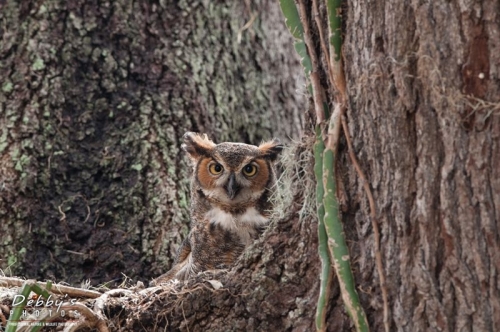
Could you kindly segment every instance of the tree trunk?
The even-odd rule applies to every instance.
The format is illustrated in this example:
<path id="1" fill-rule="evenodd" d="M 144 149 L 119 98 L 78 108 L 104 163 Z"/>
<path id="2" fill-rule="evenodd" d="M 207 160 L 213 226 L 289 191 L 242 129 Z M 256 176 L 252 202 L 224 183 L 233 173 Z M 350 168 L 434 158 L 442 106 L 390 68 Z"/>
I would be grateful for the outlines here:
<path id="1" fill-rule="evenodd" d="M 296 91 L 300 88 L 300 68 L 276 3 L 267 0 L 244 3 L 199 1 L 153 3 L 122 1 L 101 2 L 82 0 L 78 1 L 0 1 L 0 78 L 0 163 L 0 269 L 7 274 L 77 283 L 90 279 L 93 284 L 122 280 L 124 275 L 146 281 L 168 269 L 180 242 L 188 232 L 188 163 L 180 149 L 181 136 L 187 131 L 205 132 L 218 141 L 240 141 L 256 144 L 275 135 L 285 140 L 299 137 L 303 99 Z"/>
<path id="2" fill-rule="evenodd" d="M 345 29 L 343 55 L 348 88 L 348 121 L 355 152 L 368 177 L 378 209 L 377 218 L 381 233 L 381 246 L 388 299 L 390 331 L 500 331 L 500 76 L 500 36 L 499 32 L 500 6 L 497 0 L 489 0 L 466 3 L 453 1 L 405 2 L 391 0 L 384 2 L 362 1 L 348 2 L 344 11 Z M 291 190 L 295 202 L 286 209 L 288 215 L 271 226 L 254 248 L 245 254 L 239 265 L 228 274 L 206 277 L 221 280 L 224 289 L 211 290 L 208 284 L 195 280 L 184 286 L 176 286 L 176 292 L 165 292 L 152 302 L 151 310 L 161 313 L 153 319 L 149 310 L 129 321 L 130 325 L 196 331 L 220 330 L 247 331 L 314 331 L 314 314 L 319 285 L 319 270 L 314 202 L 309 196 L 313 174 L 309 140 L 296 155 L 296 162 L 283 165 L 296 171 Z M 347 155 L 345 143 L 339 150 L 339 178 L 345 189 L 346 200 L 342 217 L 350 251 L 358 291 L 372 331 L 383 331 L 383 303 L 375 261 L 374 237 L 369 217 L 369 206 L 363 186 Z M 334 280 L 327 321 L 329 331 L 352 330 L 352 325 L 345 311 Z M 132 306 L 120 314 L 128 317 L 134 313 Z M 321 49 L 316 39 L 317 52 Z M 321 17 L 325 24 L 323 7 Z"/>
<path id="3" fill-rule="evenodd" d="M 368 175 L 377 201 L 382 238 L 381 247 L 386 274 L 393 329 L 403 331 L 496 331 L 500 329 L 500 231 L 500 35 L 498 31 L 500 18 L 500 3 L 493 0 L 466 3 L 455 1 L 410 2 L 390 1 L 383 3 L 364 1 L 351 3 L 347 15 L 346 38 L 344 51 L 350 99 L 349 121 L 356 152 Z M 350 211 L 344 218 L 345 225 L 356 230 L 356 243 L 352 248 L 357 257 L 358 283 L 363 290 L 370 290 L 365 303 L 375 330 L 381 329 L 381 300 L 373 257 L 372 233 L 366 218 L 367 205 L 360 182 L 351 167 L 345 161 Z"/>

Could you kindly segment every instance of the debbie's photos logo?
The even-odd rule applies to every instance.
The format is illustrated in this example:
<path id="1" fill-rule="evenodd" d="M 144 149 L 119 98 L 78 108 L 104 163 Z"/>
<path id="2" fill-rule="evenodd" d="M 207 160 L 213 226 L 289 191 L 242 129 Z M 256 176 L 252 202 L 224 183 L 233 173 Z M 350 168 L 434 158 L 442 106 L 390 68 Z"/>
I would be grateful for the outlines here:
<path id="1" fill-rule="evenodd" d="M 11 322 L 18 326 L 66 326 L 72 323 L 72 319 L 78 319 L 81 315 L 75 307 L 79 299 L 74 298 L 70 298 L 66 295 L 63 297 L 53 298 L 52 294 L 46 298 L 36 295 L 28 299 L 23 295 L 18 294 L 13 297 L 10 313 L 11 318 L 16 310 L 17 309 L 22 308 L 22 312 L 18 319 Z"/>

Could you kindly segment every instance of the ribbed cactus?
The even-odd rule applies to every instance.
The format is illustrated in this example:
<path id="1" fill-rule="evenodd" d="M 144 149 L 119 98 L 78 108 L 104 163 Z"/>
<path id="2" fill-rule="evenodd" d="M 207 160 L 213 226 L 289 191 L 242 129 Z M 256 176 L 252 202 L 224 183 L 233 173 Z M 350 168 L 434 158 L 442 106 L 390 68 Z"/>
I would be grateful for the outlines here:
<path id="1" fill-rule="evenodd" d="M 317 9 L 306 11 L 303 0 L 298 0 L 297 4 L 292 0 L 280 0 L 280 5 L 285 17 L 287 26 L 295 39 L 295 47 L 302 61 L 308 82 L 308 88 L 313 97 L 317 119 L 316 128 L 316 138 L 314 148 L 316 187 L 316 198 L 318 221 L 318 237 L 319 241 L 318 250 L 322 265 L 320 277 L 320 290 L 316 313 L 316 327 L 318 331 L 326 331 L 326 313 L 332 276 L 331 266 L 334 266 L 340 286 L 343 301 L 357 331 L 369 331 L 366 316 L 360 304 L 350 264 L 350 258 L 340 217 L 336 192 L 335 162 L 340 132 L 342 111 L 341 105 L 345 102 L 345 82 L 342 68 L 341 45 L 341 0 L 326 0 L 328 16 L 329 44 L 329 55 L 325 54 L 330 72 L 326 74 L 336 92 L 337 97 L 335 110 L 330 113 L 326 102 L 322 99 L 324 94 L 323 87 L 319 85 L 318 72 L 318 58 L 311 44 L 311 36 L 307 35 L 310 28 L 308 24 L 314 20 L 307 19 L 307 12 L 317 13 Z M 331 115 L 327 129 L 325 120 Z M 315 0 L 312 5 L 317 5 Z"/>

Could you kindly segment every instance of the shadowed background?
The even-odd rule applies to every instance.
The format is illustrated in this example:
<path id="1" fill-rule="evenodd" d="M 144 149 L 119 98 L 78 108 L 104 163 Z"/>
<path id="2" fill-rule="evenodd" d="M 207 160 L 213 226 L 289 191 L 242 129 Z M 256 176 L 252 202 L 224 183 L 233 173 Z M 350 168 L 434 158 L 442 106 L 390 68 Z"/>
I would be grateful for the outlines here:
<path id="1" fill-rule="evenodd" d="M 301 71 L 277 5 L 274 1 L 234 2 L 228 1 L 134 2 L 124 1 L 87 1 L 3 1 L 0 5 L 0 76 L 2 80 L 0 95 L 0 235 L 0 267 L 5 274 L 64 281 L 75 284 L 90 278 L 92 283 L 119 282 L 126 276 L 146 281 L 169 268 L 176 250 L 189 228 L 188 170 L 187 159 L 180 150 L 181 138 L 185 131 L 205 132 L 218 142 L 230 140 L 257 144 L 276 135 L 285 141 L 300 134 L 303 99 L 302 92 Z"/>

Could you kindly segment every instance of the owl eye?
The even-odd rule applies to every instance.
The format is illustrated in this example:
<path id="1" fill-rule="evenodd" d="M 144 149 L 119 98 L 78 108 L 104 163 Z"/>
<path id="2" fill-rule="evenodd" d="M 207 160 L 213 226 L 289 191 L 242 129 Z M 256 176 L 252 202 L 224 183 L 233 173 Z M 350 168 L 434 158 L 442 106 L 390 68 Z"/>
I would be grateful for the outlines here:
<path id="1" fill-rule="evenodd" d="M 209 170 L 211 174 L 216 175 L 220 174 L 223 170 L 224 169 L 223 166 L 218 163 L 213 163 L 209 166 Z"/>
<path id="2" fill-rule="evenodd" d="M 257 167 L 255 165 L 249 164 L 244 167 L 243 170 L 244 175 L 248 176 L 249 177 L 254 176 L 257 172 Z"/>

